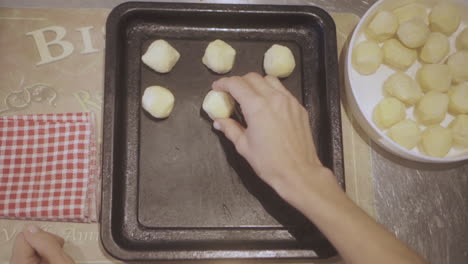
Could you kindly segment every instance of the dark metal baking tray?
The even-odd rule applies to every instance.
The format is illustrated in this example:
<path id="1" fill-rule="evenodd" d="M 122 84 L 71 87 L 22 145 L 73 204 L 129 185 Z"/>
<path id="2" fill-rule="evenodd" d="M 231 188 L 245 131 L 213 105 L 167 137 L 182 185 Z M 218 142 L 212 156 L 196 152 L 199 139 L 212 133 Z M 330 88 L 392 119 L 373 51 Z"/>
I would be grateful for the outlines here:
<path id="1" fill-rule="evenodd" d="M 251 71 L 262 72 L 263 53 L 275 42 L 287 46 L 294 52 L 297 65 L 292 75 L 282 81 L 308 110 L 319 156 L 324 164 L 333 170 L 340 184 L 344 187 L 340 110 L 336 41 L 334 22 L 326 12 L 316 7 L 305 6 L 226 5 L 130 2 L 116 7 L 108 16 L 106 34 L 105 91 L 101 238 L 104 248 L 114 257 L 126 260 L 208 259 L 243 258 L 329 258 L 337 253 L 312 223 L 278 196 L 274 191 L 258 178 L 245 160 L 237 154 L 232 144 L 223 136 L 212 129 L 212 123 L 201 109 L 203 97 L 210 89 L 211 83 L 221 77 L 206 68 L 201 62 L 206 44 L 215 39 L 223 39 L 237 50 L 235 65 L 231 72 L 223 76 L 242 75 Z M 181 58 L 170 73 L 158 74 L 141 63 L 141 56 L 152 41 L 160 38 L 168 40 L 181 54 Z M 168 119 L 156 120 L 143 111 L 140 103 L 143 89 L 151 85 L 160 85 L 168 88 L 174 93 L 176 100 L 174 111 Z"/>

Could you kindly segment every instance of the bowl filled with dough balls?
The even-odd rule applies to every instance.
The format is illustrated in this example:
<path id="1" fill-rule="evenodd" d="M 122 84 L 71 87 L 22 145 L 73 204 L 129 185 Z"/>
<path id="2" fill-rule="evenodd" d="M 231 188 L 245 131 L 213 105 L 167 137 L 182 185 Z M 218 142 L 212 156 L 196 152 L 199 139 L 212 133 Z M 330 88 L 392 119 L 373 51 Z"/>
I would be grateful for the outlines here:
<path id="1" fill-rule="evenodd" d="M 349 43 L 345 66 L 346 96 L 349 109 L 357 123 L 369 136 L 375 142 L 388 151 L 401 158 L 426 163 L 450 163 L 468 160 L 468 2 L 464 0 L 380 0 L 375 3 L 362 18 L 357 26 Z"/>

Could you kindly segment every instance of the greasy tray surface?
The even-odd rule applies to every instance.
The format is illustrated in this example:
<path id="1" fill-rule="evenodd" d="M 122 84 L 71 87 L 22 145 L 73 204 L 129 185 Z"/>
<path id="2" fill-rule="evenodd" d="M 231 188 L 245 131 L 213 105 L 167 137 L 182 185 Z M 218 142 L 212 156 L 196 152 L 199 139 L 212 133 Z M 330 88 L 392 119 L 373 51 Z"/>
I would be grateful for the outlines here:
<path id="1" fill-rule="evenodd" d="M 336 51 L 335 29 L 332 19 L 323 11 L 314 7 L 135 3 L 127 3 L 114 9 L 107 20 L 104 132 L 103 157 L 103 188 L 101 226 L 102 243 L 111 255 L 124 259 L 185 259 L 218 258 L 328 257 L 336 253 L 316 228 L 257 177 L 245 160 L 238 155 L 230 142 L 211 129 L 211 122 L 201 109 L 201 104 L 213 81 L 221 77 L 208 70 L 200 61 L 207 43 L 217 38 L 225 40 L 237 50 L 235 67 L 226 76 L 244 74 L 251 71 L 262 72 L 263 53 L 274 43 L 286 45 L 293 51 L 297 65 L 293 74 L 284 80 L 284 84 L 300 99 L 309 111 L 319 155 L 324 164 L 334 171 L 343 186 L 341 130 Z M 150 43 L 159 38 L 167 39 L 181 54 L 181 59 L 169 74 L 158 74 L 142 64 L 140 58 Z M 161 85 L 169 88 L 175 95 L 176 103 L 173 113 L 167 120 L 155 120 L 141 109 L 140 101 L 144 88 L 151 85 Z"/>

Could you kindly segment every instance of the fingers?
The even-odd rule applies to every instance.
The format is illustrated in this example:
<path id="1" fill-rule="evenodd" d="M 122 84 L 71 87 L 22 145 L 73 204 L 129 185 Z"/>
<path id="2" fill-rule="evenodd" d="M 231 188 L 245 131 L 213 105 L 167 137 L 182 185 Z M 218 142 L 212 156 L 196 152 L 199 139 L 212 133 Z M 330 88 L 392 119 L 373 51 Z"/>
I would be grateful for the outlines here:
<path id="1" fill-rule="evenodd" d="M 245 128 L 241 126 L 238 122 L 230 118 L 225 118 L 223 119 L 217 119 L 215 120 L 213 125 L 215 129 L 222 131 L 229 140 L 235 145 L 237 150 L 241 153 L 244 148 L 245 143 L 243 139 L 244 138 Z"/>
<path id="2" fill-rule="evenodd" d="M 50 233 L 44 231 L 34 225 L 29 225 L 23 233 L 25 239 L 29 244 L 37 253 L 40 256 L 50 263 L 52 264 L 57 263 L 73 263 L 69 256 L 63 251 L 62 247 L 64 243 L 63 239 L 57 236 Z"/>
<path id="3" fill-rule="evenodd" d="M 230 93 L 240 105 L 244 105 L 248 103 L 251 99 L 257 97 L 258 95 L 252 87 L 242 78 L 237 76 L 226 78 L 222 78 L 216 81 L 211 85 L 214 90 L 223 91 Z"/>
<path id="4" fill-rule="evenodd" d="M 242 105 L 248 104 L 248 100 L 249 100 L 257 96 L 267 96 L 273 93 L 274 90 L 278 91 L 289 96 L 294 97 L 282 84 L 279 79 L 273 76 L 267 76 L 263 77 L 257 73 L 252 73 L 247 74 L 242 77 L 237 76 L 225 78 L 223 78 L 213 83 L 212 88 L 215 90 L 220 90 L 228 92 Z"/>
<path id="5" fill-rule="evenodd" d="M 257 73 L 252 73 L 247 74 L 243 76 L 243 78 L 257 93 L 261 95 L 266 96 L 270 95 L 275 90 L 271 86 L 262 76 Z"/>
<path id="6" fill-rule="evenodd" d="M 25 239 L 24 235 L 21 231 L 17 236 L 15 240 L 12 254 L 10 264 L 15 264 L 34 263 L 34 261 L 37 257 L 35 251 L 29 244 Z"/>
<path id="7" fill-rule="evenodd" d="M 278 91 L 283 92 L 281 93 L 285 93 L 288 95 L 292 96 L 292 95 L 283 85 L 279 80 L 279 79 L 273 76 L 269 75 L 266 75 L 264 79 L 269 85 Z"/>

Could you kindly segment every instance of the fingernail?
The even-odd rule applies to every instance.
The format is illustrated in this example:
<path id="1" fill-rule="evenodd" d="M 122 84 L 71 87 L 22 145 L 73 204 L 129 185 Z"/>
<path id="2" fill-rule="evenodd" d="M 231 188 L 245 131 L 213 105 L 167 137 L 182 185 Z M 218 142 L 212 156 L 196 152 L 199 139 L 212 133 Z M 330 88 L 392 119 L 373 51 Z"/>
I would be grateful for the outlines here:
<path id="1" fill-rule="evenodd" d="M 32 224 L 30 224 L 27 228 L 29 232 L 34 233 L 38 232 L 39 230 L 39 229 L 36 225 Z"/>
<path id="2" fill-rule="evenodd" d="M 216 130 L 220 130 L 221 128 L 220 124 L 218 123 L 220 122 L 214 121 L 213 126 Z"/>

